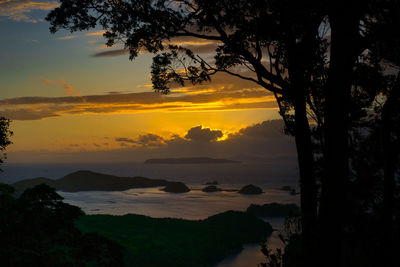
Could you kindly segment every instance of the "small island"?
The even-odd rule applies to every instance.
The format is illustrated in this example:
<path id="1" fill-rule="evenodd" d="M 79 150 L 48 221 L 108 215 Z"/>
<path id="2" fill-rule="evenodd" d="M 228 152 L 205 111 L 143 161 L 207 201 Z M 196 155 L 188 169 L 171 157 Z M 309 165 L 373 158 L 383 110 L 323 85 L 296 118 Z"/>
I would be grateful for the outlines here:
<path id="1" fill-rule="evenodd" d="M 209 185 L 202 189 L 203 192 L 215 192 L 222 191 L 222 189 L 217 187 L 214 185 Z"/>
<path id="2" fill-rule="evenodd" d="M 237 161 L 225 159 L 219 159 L 204 157 L 187 157 L 183 158 L 161 158 L 149 159 L 144 162 L 144 164 L 237 164 L 242 162 L 238 161 Z"/>
<path id="3" fill-rule="evenodd" d="M 243 194 L 248 194 L 253 195 L 258 194 L 262 194 L 263 192 L 261 188 L 257 186 L 250 184 L 241 188 L 238 192 L 238 193 Z"/>
<path id="4" fill-rule="evenodd" d="M 160 190 L 172 193 L 185 193 L 190 191 L 190 190 L 184 183 L 180 182 L 171 182 L 167 184 L 169 185 L 164 186 L 166 187 Z"/>

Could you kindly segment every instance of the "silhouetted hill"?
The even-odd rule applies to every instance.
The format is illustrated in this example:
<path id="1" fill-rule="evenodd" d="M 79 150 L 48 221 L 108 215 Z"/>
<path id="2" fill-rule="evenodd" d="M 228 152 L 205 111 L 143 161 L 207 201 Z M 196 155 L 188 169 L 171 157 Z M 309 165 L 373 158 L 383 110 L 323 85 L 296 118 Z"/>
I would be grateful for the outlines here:
<path id="1" fill-rule="evenodd" d="M 153 179 L 142 177 L 121 177 L 88 171 L 78 171 L 67 175 L 59 179 L 55 180 L 43 177 L 23 180 L 15 183 L 13 185 L 18 192 L 22 192 L 27 188 L 43 183 L 62 191 L 68 192 L 89 191 L 121 191 L 136 188 L 141 188 L 163 186 L 167 186 L 173 182 L 171 182 L 161 179 Z"/>
<path id="2" fill-rule="evenodd" d="M 47 178 L 45 177 L 37 177 L 39 178 L 35 178 L 22 180 L 13 184 L 12 186 L 16 189 L 17 192 L 22 192 L 27 188 L 32 188 L 35 186 L 43 183 L 48 185 L 52 187 L 55 187 L 55 184 L 56 180 Z"/>
<path id="3" fill-rule="evenodd" d="M 233 163 L 240 163 L 240 161 L 237 161 L 225 159 L 217 159 L 205 157 L 191 157 L 189 158 L 163 158 L 149 159 L 144 162 L 146 164 L 214 164 Z"/>
<path id="4" fill-rule="evenodd" d="M 214 266 L 224 258 L 240 251 L 243 243 L 259 243 L 272 233 L 271 225 L 248 213 L 235 211 L 228 211 L 210 217 L 204 220 L 188 220 L 168 218 L 153 218 L 141 215 L 130 214 L 122 216 L 100 215 L 88 215 L 80 217 L 76 222 L 76 226 L 84 233 L 97 233 L 119 244 L 125 248 L 125 266 L 186 266 L 197 267 Z"/>

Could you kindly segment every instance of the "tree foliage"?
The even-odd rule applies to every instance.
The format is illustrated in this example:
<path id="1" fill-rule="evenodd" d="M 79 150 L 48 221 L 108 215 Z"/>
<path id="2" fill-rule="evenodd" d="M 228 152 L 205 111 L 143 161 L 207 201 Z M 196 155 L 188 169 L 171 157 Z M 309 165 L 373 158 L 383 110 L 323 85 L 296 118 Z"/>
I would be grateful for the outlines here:
<path id="1" fill-rule="evenodd" d="M 55 190 L 44 184 L 26 190 L 17 198 L 13 195 L 14 190 L 11 186 L 0 183 L 0 266 L 122 266 L 122 250 L 120 246 L 107 239 L 95 234 L 82 234 L 74 225 L 75 220 L 84 214 L 80 208 L 62 202 L 62 197 L 55 192 Z"/>
<path id="2" fill-rule="evenodd" d="M 11 141 L 10 139 L 13 134 L 9 127 L 10 127 L 10 120 L 3 117 L 0 117 L 0 154 L 1 152 L 0 159 L 0 164 L 4 162 L 4 159 L 8 158 L 4 152 L 7 146 L 13 143 Z"/>

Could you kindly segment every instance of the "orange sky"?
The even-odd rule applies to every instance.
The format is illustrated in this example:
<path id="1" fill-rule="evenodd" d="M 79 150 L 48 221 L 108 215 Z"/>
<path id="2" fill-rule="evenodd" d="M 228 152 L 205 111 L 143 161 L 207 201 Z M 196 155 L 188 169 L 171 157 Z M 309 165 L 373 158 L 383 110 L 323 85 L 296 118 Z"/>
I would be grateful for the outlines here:
<path id="1" fill-rule="evenodd" d="M 18 161 L 17 152 L 28 152 L 32 153 L 42 151 L 53 152 L 114 150 L 121 148 L 121 142 L 114 141 L 119 138 L 139 138 L 140 135 L 153 134 L 168 138 L 175 135 L 183 138 L 189 129 L 199 125 L 220 130 L 224 133 L 223 139 L 245 127 L 268 120 L 279 118 L 274 97 L 252 83 L 225 75 L 214 76 L 212 82 L 193 87 L 189 85 L 174 88 L 169 95 L 156 94 L 151 89 L 150 68 L 152 55 L 144 53 L 133 61 L 129 61 L 127 53 L 120 46 L 109 48 L 105 47 L 101 29 L 88 32 L 79 32 L 71 35 L 64 31 L 52 36 L 48 30 L 48 25 L 43 19 L 49 9 L 53 8 L 57 3 L 50 1 L 38 1 L 28 2 L 16 0 L 11 3 L 0 3 L 0 31 L 1 35 L 0 66 L 0 115 L 13 120 L 11 127 L 15 134 L 12 139 L 13 143 L 8 149 L 10 161 Z M 187 46 L 206 59 L 217 44 L 208 42 L 200 42 L 188 39 L 178 39 L 171 42 Z"/>

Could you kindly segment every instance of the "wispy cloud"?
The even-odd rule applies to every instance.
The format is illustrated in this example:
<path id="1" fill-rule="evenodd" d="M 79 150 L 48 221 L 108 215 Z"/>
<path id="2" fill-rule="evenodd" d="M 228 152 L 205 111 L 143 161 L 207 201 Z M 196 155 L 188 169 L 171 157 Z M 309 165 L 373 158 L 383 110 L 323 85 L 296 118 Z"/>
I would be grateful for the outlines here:
<path id="1" fill-rule="evenodd" d="M 109 57 L 116 56 L 125 55 L 129 53 L 129 50 L 125 49 L 115 49 L 117 50 L 112 50 L 99 52 L 92 55 L 92 57 Z"/>
<path id="2" fill-rule="evenodd" d="M 168 111 L 177 112 L 200 111 L 234 110 L 247 109 L 275 109 L 276 105 L 274 100 L 271 96 L 259 91 L 250 91 L 245 94 L 241 93 L 227 91 L 210 94 L 186 95 L 177 96 L 157 94 L 153 92 L 122 94 L 113 94 L 81 96 L 55 97 L 23 97 L 0 100 L 0 114 L 11 119 L 18 120 L 31 120 L 57 116 L 81 114 L 133 113 L 151 111 Z M 70 94 L 76 93 L 65 84 L 65 90 L 67 91 L 71 89 Z"/>
<path id="3" fill-rule="evenodd" d="M 41 79 L 41 80 L 44 84 L 51 85 L 58 85 L 62 86 L 64 94 L 70 96 L 74 96 L 76 97 L 81 95 L 73 86 L 69 84 L 64 80 L 59 80 L 61 81 L 48 79 L 46 78 Z"/>
<path id="4" fill-rule="evenodd" d="M 22 21 L 35 23 L 39 20 L 33 18 L 29 16 L 29 13 L 35 10 L 50 10 L 56 8 L 60 4 L 54 1 L 49 2 L 24 0 L 4 0 L 0 2 L 0 15 L 16 21 Z"/>
<path id="5" fill-rule="evenodd" d="M 59 82 L 57 80 L 53 80 L 45 78 L 43 78 L 42 81 L 44 84 L 49 84 L 49 85 L 53 84 L 57 84 Z"/>
<path id="6" fill-rule="evenodd" d="M 205 54 L 209 53 L 214 52 L 219 44 L 218 42 L 198 39 L 193 37 L 178 37 L 180 38 L 175 38 L 168 42 L 167 41 L 167 45 L 177 45 L 191 50 L 196 54 Z M 92 55 L 92 57 L 109 57 L 125 55 L 129 53 L 129 49 L 116 49 L 105 51 L 99 52 Z M 105 31 L 96 31 L 98 32 L 87 33 L 86 36 L 96 36 L 103 35 Z M 97 47 L 97 50 L 109 49 L 111 48 L 105 45 L 100 45 L 102 46 Z M 147 54 L 148 52 L 142 49 L 138 52 L 141 54 Z M 92 41 L 94 43 L 98 43 L 93 41 Z"/>
<path id="7" fill-rule="evenodd" d="M 69 35 L 71 36 L 58 37 L 57 40 L 69 40 L 77 38 L 79 36 L 73 35 Z"/>
<path id="8" fill-rule="evenodd" d="M 100 31 L 90 32 L 84 35 L 89 36 L 101 36 L 106 32 L 103 30 L 98 30 Z"/>
<path id="9" fill-rule="evenodd" d="M 77 91 L 76 90 L 73 86 L 67 83 L 66 81 L 62 80 L 60 81 L 60 85 L 62 85 L 64 89 L 64 93 L 67 95 L 72 96 L 80 96 L 80 93 Z"/>
<path id="10" fill-rule="evenodd" d="M 149 89 L 144 92 L 133 93 L 121 92 L 114 92 L 96 95 L 82 95 L 71 85 L 63 80 L 55 80 L 42 78 L 41 81 L 50 86 L 57 86 L 58 90 L 62 90 L 66 96 L 62 97 L 20 97 L 0 100 L 0 115 L 16 120 L 31 120 L 40 119 L 57 116 L 68 116 L 82 114 L 130 114 L 155 111 L 170 112 L 212 111 L 233 110 L 276 109 L 277 107 L 275 99 L 273 95 L 249 82 L 221 74 L 214 77 L 212 83 L 207 83 L 195 86 L 179 87 L 172 89 L 171 93 L 167 95 L 156 93 Z"/>

